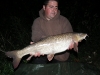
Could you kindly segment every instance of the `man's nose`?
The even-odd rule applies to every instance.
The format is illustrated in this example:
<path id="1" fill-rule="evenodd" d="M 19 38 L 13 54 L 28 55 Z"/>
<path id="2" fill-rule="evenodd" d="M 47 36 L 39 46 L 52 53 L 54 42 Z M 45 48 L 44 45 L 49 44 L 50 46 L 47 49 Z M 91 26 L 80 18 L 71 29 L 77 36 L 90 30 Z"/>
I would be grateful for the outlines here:
<path id="1" fill-rule="evenodd" d="M 56 12 L 58 10 L 55 8 L 53 8 L 53 12 Z"/>

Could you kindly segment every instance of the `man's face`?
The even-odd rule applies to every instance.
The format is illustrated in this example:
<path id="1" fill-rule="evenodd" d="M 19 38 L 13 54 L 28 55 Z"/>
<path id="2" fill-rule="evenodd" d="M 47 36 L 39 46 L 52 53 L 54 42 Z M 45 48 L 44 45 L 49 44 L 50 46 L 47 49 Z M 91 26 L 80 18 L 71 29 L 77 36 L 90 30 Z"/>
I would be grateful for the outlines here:
<path id="1" fill-rule="evenodd" d="M 58 11 L 58 3 L 55 1 L 49 1 L 47 5 L 45 6 L 43 6 L 43 8 L 45 12 L 45 16 L 47 20 L 49 20 L 53 18 L 54 18 Z"/>

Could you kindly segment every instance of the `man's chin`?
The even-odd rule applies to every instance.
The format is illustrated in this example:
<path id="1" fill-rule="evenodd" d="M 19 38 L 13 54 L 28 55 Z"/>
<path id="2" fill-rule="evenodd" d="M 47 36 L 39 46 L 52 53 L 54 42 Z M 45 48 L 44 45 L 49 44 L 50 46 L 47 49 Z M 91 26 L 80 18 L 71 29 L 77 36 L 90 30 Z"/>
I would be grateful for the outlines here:
<path id="1" fill-rule="evenodd" d="M 52 16 L 51 19 L 52 19 L 56 16 Z"/>

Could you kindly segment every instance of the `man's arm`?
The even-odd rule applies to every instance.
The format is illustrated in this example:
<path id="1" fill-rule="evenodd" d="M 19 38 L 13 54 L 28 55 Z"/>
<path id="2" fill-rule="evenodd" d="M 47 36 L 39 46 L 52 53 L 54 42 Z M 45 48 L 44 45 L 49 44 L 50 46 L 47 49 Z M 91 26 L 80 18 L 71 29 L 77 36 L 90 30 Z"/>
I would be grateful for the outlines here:
<path id="1" fill-rule="evenodd" d="M 37 19 L 33 22 L 32 29 L 32 37 L 31 38 L 33 42 L 35 42 L 39 41 L 42 37 L 43 34 L 41 29 L 41 25 L 38 19 Z"/>
<path id="2" fill-rule="evenodd" d="M 62 32 L 64 33 L 69 32 L 73 32 L 73 29 L 71 24 L 67 18 L 66 18 L 63 25 Z"/>

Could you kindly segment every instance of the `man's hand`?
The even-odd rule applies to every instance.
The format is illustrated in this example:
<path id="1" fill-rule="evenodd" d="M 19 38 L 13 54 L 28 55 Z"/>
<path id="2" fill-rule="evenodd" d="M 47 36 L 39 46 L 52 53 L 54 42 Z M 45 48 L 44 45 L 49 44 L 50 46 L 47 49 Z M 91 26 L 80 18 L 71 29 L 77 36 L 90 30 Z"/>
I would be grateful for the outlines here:
<path id="1" fill-rule="evenodd" d="M 72 42 L 69 47 L 70 50 L 74 48 L 74 42 Z"/>
<path id="2" fill-rule="evenodd" d="M 30 44 L 33 44 L 35 42 L 30 42 Z"/>

